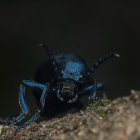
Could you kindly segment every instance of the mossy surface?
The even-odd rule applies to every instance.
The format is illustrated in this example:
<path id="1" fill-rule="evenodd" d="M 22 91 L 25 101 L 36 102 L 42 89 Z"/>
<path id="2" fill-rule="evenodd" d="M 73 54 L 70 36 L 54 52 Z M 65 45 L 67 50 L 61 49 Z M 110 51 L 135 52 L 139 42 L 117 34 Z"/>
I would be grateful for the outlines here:
<path id="1" fill-rule="evenodd" d="M 0 125 L 0 131 L 3 127 L 3 125 Z"/>
<path id="2" fill-rule="evenodd" d="M 99 116 L 104 117 L 106 116 L 107 112 L 105 109 L 101 109 L 99 113 L 98 112 Z"/>
<path id="3" fill-rule="evenodd" d="M 104 117 L 106 116 L 107 112 L 105 108 L 107 105 L 111 103 L 111 100 L 109 99 L 101 99 L 102 102 L 104 106 L 98 105 L 100 104 L 96 101 L 92 103 L 89 104 L 85 109 L 86 112 L 88 112 L 92 110 L 96 110 L 96 112 L 97 112 L 99 116 Z"/>

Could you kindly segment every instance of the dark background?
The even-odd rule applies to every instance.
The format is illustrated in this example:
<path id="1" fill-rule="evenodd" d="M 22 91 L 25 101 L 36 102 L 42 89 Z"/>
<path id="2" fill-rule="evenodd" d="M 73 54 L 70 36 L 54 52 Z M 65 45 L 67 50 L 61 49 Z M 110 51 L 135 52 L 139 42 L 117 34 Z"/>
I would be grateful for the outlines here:
<path id="1" fill-rule="evenodd" d="M 0 4 L 0 115 L 11 114 L 15 112 L 19 109 L 18 98 L 19 87 L 22 80 L 29 77 L 33 78 L 39 65 L 48 57 L 43 49 L 38 47 L 39 42 L 46 42 L 53 53 L 72 52 L 81 55 L 87 62 L 90 66 L 99 59 L 98 58 L 110 52 L 116 52 L 121 55 L 121 59 L 114 59 L 110 60 L 98 68 L 95 73 L 95 77 L 106 85 L 108 94 L 110 98 L 115 98 L 120 96 L 129 95 L 131 89 L 140 89 L 139 85 L 140 75 L 139 77 L 140 65 L 140 61 L 139 57 L 140 49 L 140 4 L 134 1 L 102 0 L 78 2 L 66 1 L 55 1 L 51 0 L 49 1 L 22 0 L 18 1 L 1 1 Z M 34 99 L 32 96 L 27 99 L 34 104 Z M 27 92 L 28 97 L 31 93 Z"/>

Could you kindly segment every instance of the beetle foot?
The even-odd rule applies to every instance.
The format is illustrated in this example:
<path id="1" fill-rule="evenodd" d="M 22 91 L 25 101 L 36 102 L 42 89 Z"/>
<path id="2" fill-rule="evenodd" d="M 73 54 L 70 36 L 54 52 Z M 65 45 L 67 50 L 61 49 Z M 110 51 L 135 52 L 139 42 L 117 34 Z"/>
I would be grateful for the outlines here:
<path id="1" fill-rule="evenodd" d="M 100 106 L 104 106 L 104 105 L 101 99 L 97 97 L 96 96 L 96 100 Z"/>
<path id="2" fill-rule="evenodd" d="M 97 103 L 101 106 L 105 106 L 104 105 L 101 99 L 98 97 L 93 98 L 89 97 L 89 103 L 91 104 L 97 102 L 99 102 Z"/>

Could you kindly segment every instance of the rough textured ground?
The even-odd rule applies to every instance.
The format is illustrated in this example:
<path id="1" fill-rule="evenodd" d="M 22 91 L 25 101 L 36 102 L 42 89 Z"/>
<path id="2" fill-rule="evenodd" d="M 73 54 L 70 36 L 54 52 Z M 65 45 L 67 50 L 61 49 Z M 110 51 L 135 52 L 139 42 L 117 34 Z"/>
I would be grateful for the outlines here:
<path id="1" fill-rule="evenodd" d="M 15 131 L 15 126 L 0 126 L 0 140 L 6 140 L 10 139 L 15 140 L 33 140 L 31 139 L 38 140 L 93 140 L 140 140 L 140 92 L 132 90 L 130 96 L 126 97 L 119 98 L 106 105 L 105 107 L 101 107 L 96 104 L 95 103 L 87 107 L 85 111 L 80 111 L 79 113 L 69 114 L 63 117 L 58 119 L 56 118 L 49 121 L 44 121 L 37 124 L 38 123 L 33 123 L 28 127 L 18 132 Z"/>

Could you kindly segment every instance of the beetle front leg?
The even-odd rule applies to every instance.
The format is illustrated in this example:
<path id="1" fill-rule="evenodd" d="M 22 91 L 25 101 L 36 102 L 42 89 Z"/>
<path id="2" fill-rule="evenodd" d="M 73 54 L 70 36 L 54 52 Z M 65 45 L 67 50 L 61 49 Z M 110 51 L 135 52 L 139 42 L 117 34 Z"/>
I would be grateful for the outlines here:
<path id="1" fill-rule="evenodd" d="M 22 120 L 26 114 L 27 115 L 29 112 L 29 110 L 24 99 L 25 95 L 26 86 L 30 87 L 34 87 L 42 89 L 44 91 L 46 90 L 46 85 L 42 84 L 29 80 L 24 80 L 22 84 L 20 86 L 19 99 L 19 103 L 22 110 L 22 111 L 19 116 L 16 117 L 16 118 L 9 121 L 1 121 L 0 124 L 5 125 L 9 125 L 14 124 Z M 42 101 L 44 101 L 45 97 L 45 95 L 43 91 L 42 96 Z"/>
<path id="2" fill-rule="evenodd" d="M 49 85 L 47 85 L 49 84 L 45 85 L 38 83 L 35 82 L 33 83 L 29 81 L 26 81 L 23 83 L 29 85 L 33 87 L 37 87 L 42 89 L 43 87 L 43 91 L 42 94 L 40 98 L 40 109 L 38 109 L 34 116 L 25 123 L 23 124 L 25 125 L 18 126 L 16 129 L 17 131 L 21 129 L 26 127 L 26 126 L 30 125 L 30 123 L 35 121 L 40 115 L 40 113 L 44 110 L 45 100 L 48 92 L 47 92 Z"/>
<path id="3" fill-rule="evenodd" d="M 96 78 L 94 81 L 94 86 L 91 90 L 91 92 L 89 98 L 91 100 L 95 100 L 96 95 L 97 83 Z"/>
<path id="4" fill-rule="evenodd" d="M 104 105 L 100 98 L 96 96 L 96 89 L 98 89 L 102 88 L 103 90 L 103 98 L 106 99 L 107 99 L 106 93 L 105 93 L 103 84 L 102 83 L 98 83 L 98 85 L 95 78 L 94 83 L 94 88 L 93 88 L 89 97 L 90 100 L 93 101 L 97 101 L 100 105 L 104 106 Z"/>
<path id="5" fill-rule="evenodd" d="M 91 94 L 89 98 L 91 101 L 97 101 L 100 105 L 104 106 L 104 105 L 100 98 L 96 96 L 96 89 L 100 89 L 100 87 L 103 91 L 103 98 L 106 99 L 107 99 L 106 93 L 104 89 L 104 87 L 102 83 L 97 83 L 95 78 L 94 83 L 94 87 L 91 92 Z"/>
<path id="6" fill-rule="evenodd" d="M 105 88 L 104 84 L 100 83 L 98 83 L 97 86 L 97 88 L 102 90 L 103 99 L 108 99 L 108 97 L 107 97 Z"/>
<path id="7" fill-rule="evenodd" d="M 49 85 L 48 83 L 43 90 L 42 94 L 40 98 L 40 109 L 42 113 L 44 110 L 45 103 L 46 97 L 48 94 L 47 95 L 48 91 Z"/>
<path id="8" fill-rule="evenodd" d="M 16 118 L 9 121 L 9 120 L 5 122 L 4 120 L 0 122 L 0 124 L 5 125 L 9 125 L 14 124 L 20 121 L 24 118 L 25 114 L 28 114 L 28 108 L 24 100 L 25 90 L 25 86 L 24 88 L 23 84 L 20 85 L 19 99 L 19 103 L 22 110 L 22 111 L 19 116 L 16 117 Z"/>
<path id="9" fill-rule="evenodd" d="M 40 115 L 40 110 L 38 110 L 32 118 L 28 120 L 25 124 L 17 127 L 16 130 L 17 131 L 21 129 L 26 127 L 26 126 L 30 125 L 30 123 L 35 121 Z"/>
<path id="10" fill-rule="evenodd" d="M 43 84 L 38 83 L 30 80 L 23 80 L 23 84 L 21 84 L 20 88 L 19 99 L 19 103 L 23 112 L 27 115 L 29 111 L 29 110 L 24 99 L 25 95 L 25 90 L 26 88 L 25 87 L 39 88 L 43 90 L 44 90 L 46 86 Z"/>
<path id="11" fill-rule="evenodd" d="M 102 100 L 101 102 L 100 97 L 99 99 L 96 95 L 96 90 L 99 89 L 103 87 L 102 83 L 97 83 L 96 79 L 95 79 L 93 84 L 85 88 L 78 93 L 80 95 L 81 95 L 87 92 L 90 92 L 89 100 L 92 101 L 96 101 L 101 105 L 103 105 Z M 105 95 L 106 95 L 106 94 L 105 93 Z"/>

